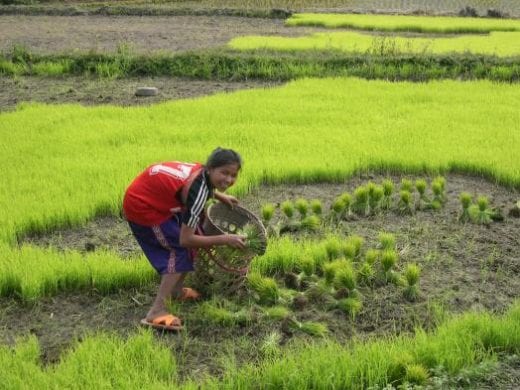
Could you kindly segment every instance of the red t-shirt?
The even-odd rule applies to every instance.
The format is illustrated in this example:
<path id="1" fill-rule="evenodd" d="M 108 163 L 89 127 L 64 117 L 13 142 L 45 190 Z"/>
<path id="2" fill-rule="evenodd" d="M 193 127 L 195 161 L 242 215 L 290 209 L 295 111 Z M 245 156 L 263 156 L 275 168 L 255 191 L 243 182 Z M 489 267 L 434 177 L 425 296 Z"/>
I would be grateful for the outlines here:
<path id="1" fill-rule="evenodd" d="M 123 208 L 125 216 L 128 220 L 141 225 L 148 226 L 158 225 L 171 218 L 173 214 L 183 211 L 190 211 L 185 222 L 189 227 L 195 228 L 211 190 L 208 186 L 208 181 L 202 165 L 197 163 L 171 162 L 165 162 L 148 166 L 140 175 L 135 178 L 126 191 L 123 202 Z M 184 198 L 187 204 L 182 203 Z M 191 187 L 196 187 L 193 191 Z"/>

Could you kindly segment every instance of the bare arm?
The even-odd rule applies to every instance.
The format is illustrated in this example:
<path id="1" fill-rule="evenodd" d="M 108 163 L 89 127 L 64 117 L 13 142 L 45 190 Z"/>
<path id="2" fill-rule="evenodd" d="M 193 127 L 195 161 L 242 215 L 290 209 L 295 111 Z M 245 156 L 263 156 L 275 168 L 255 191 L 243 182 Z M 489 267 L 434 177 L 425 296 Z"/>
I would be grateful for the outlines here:
<path id="1" fill-rule="evenodd" d="M 238 204 L 238 199 L 234 197 L 234 196 L 219 192 L 216 189 L 214 192 L 214 197 L 221 202 L 226 204 L 231 207 L 232 207 L 237 204 Z"/>
<path id="2" fill-rule="evenodd" d="M 187 248 L 208 248 L 214 246 L 219 246 L 226 245 L 234 248 L 241 249 L 245 249 L 245 239 L 243 236 L 231 234 L 227 234 L 212 236 L 203 236 L 195 234 L 195 229 L 189 227 L 183 223 L 181 227 L 180 238 L 180 245 Z"/>

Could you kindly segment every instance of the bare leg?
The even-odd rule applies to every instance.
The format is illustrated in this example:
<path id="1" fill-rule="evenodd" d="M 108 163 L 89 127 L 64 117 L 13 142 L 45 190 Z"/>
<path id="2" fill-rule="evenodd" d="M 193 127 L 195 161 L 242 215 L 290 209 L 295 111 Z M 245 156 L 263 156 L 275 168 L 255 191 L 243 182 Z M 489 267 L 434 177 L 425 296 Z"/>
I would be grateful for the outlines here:
<path id="1" fill-rule="evenodd" d="M 182 289 L 183 283 L 186 273 L 175 273 L 171 274 L 162 274 L 161 279 L 157 295 L 152 306 L 146 315 L 146 319 L 150 321 L 160 315 L 167 314 L 166 301 L 176 295 L 182 293 Z"/>

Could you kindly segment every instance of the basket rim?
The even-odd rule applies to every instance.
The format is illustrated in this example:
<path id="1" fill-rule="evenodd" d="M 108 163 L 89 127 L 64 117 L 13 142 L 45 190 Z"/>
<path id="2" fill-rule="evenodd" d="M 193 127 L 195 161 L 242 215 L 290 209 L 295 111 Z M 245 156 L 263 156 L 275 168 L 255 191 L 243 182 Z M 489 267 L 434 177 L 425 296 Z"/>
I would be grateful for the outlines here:
<path id="1" fill-rule="evenodd" d="M 222 235 L 227 233 L 218 226 L 211 217 L 210 211 L 215 207 L 227 207 L 233 210 L 238 210 L 257 223 L 261 230 L 262 235 L 267 239 L 267 231 L 265 227 L 259 218 L 253 213 L 245 207 L 239 205 L 235 205 L 232 207 L 224 203 L 219 201 L 219 202 L 214 203 L 209 206 L 206 211 L 206 216 L 207 220 L 211 223 L 212 227 L 216 228 Z"/>

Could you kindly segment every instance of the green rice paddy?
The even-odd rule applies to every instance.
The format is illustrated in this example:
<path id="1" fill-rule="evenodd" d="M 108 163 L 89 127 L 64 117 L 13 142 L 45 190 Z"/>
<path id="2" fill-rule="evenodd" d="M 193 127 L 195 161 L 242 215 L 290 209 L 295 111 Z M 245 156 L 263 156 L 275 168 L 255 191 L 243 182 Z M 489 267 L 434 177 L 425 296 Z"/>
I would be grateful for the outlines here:
<path id="1" fill-rule="evenodd" d="M 309 36 L 295 37 L 265 36 L 247 36 L 236 38 L 230 41 L 229 47 L 240 50 L 254 50 L 263 49 L 289 51 L 308 50 L 336 50 L 350 53 L 391 54 L 409 53 L 414 54 L 471 54 L 505 57 L 520 56 L 520 32 L 493 32 L 488 35 L 466 35 L 446 37 L 415 37 L 393 36 L 377 36 L 353 32 L 316 33 Z"/>
<path id="2" fill-rule="evenodd" d="M 361 30 L 378 31 L 388 31 L 442 33 L 488 33 L 492 31 L 520 31 L 520 20 L 510 19 L 464 18 L 455 17 L 434 16 L 386 15 L 362 14 L 319 14 L 303 13 L 294 15 L 286 21 L 286 25 L 291 26 L 320 26 L 328 28 L 349 28 Z"/>

